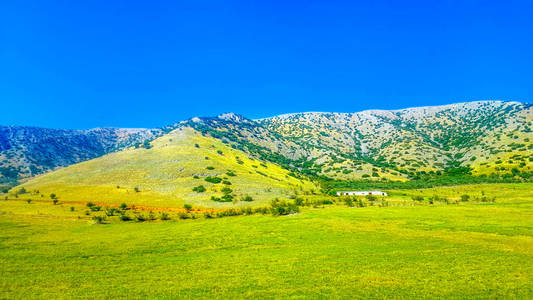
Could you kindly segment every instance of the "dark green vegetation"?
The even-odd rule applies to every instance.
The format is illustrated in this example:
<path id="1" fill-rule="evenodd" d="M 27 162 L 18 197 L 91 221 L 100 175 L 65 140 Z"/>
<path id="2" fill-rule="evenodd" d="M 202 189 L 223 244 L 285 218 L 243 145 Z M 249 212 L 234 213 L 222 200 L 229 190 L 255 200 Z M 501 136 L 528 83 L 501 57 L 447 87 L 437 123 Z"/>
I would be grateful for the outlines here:
<path id="1" fill-rule="evenodd" d="M 318 206 L 300 206 L 298 214 L 276 216 L 259 214 L 237 217 L 229 210 L 224 217 L 214 218 L 207 216 L 194 220 L 187 214 L 169 221 L 165 220 L 169 215 L 144 212 L 128 222 L 113 221 L 117 216 L 102 217 L 101 211 L 77 220 L 67 206 L 38 202 L 29 205 L 21 200 L 0 201 L 0 265 L 0 298 L 122 298 L 290 298 L 460 298 L 478 299 L 497 298 L 529 299 L 533 294 L 533 201 L 530 184 L 508 184 L 504 185 L 479 185 L 421 190 L 398 190 L 387 201 L 391 206 L 370 205 L 381 200 L 362 198 L 366 206 L 346 205 L 342 198 L 334 198 L 338 204 Z M 415 205 L 399 206 L 415 194 L 425 199 Z M 483 195 L 491 198 L 496 195 L 496 202 L 481 202 Z M 433 195 L 440 195 L 439 200 L 429 203 Z M 450 200 L 453 204 L 445 204 L 444 198 Z M 293 199 L 293 204 L 303 200 Z M 462 195 L 469 195 L 465 202 Z"/>

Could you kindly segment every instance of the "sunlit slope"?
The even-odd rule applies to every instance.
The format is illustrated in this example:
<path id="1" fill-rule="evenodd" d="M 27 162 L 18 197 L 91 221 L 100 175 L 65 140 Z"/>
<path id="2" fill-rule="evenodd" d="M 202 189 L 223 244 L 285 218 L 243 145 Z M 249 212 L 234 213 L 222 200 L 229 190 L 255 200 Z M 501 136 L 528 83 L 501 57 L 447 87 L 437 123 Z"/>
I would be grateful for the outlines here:
<path id="1" fill-rule="evenodd" d="M 278 197 L 287 197 L 296 193 L 309 192 L 317 188 L 310 182 L 289 176 L 289 172 L 274 164 L 251 159 L 246 153 L 231 148 L 219 140 L 204 136 L 190 128 L 180 128 L 152 142 L 150 149 L 140 148 L 132 148 L 68 167 L 36 178 L 22 185 L 27 190 L 33 193 L 38 189 L 38 197 L 48 199 L 53 192 L 61 202 L 76 201 L 92 201 L 98 203 L 122 203 L 152 206 L 182 206 L 185 202 L 200 207 L 228 207 L 246 205 L 259 205 Z M 238 201 L 248 195 L 254 200 L 250 202 L 244 201 L 220 202 L 211 200 L 212 196 L 220 198 L 225 194 L 221 191 L 225 187 L 230 188 L 232 193 L 225 192 Z M 221 183 L 210 183 L 205 180 L 208 176 L 223 179 Z M 205 192 L 194 192 L 193 188 L 202 185 L 206 188 Z"/>

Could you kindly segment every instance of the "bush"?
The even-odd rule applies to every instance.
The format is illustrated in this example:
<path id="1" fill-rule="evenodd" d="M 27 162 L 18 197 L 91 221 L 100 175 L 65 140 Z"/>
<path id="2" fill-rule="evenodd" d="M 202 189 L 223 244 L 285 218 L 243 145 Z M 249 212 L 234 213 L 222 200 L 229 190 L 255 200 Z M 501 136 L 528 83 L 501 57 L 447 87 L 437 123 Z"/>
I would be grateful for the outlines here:
<path id="1" fill-rule="evenodd" d="M 135 215 L 135 221 L 139 222 L 143 222 L 148 220 L 147 219 L 144 215 L 140 214 L 136 214 L 138 215 Z"/>
<path id="2" fill-rule="evenodd" d="M 115 208 L 109 208 L 105 210 L 105 214 L 108 216 L 114 216 L 117 211 Z"/>
<path id="3" fill-rule="evenodd" d="M 469 201 L 470 197 L 469 195 L 465 194 L 463 195 L 461 195 L 461 200 L 462 202 L 466 202 Z"/>
<path id="4" fill-rule="evenodd" d="M 192 208 L 192 205 L 188 204 L 184 204 L 184 206 L 183 207 L 187 210 L 185 211 L 190 212 Z"/>
<path id="5" fill-rule="evenodd" d="M 189 219 L 191 218 L 190 214 L 181 212 L 179 214 L 178 212 L 178 217 L 181 219 Z"/>
<path id="6" fill-rule="evenodd" d="M 233 198 L 233 196 L 228 194 L 225 195 L 221 197 L 221 202 L 232 202 Z"/>
<path id="7" fill-rule="evenodd" d="M 51 195 L 50 193 L 50 198 L 53 199 L 57 198 L 56 197 L 56 194 L 52 193 Z"/>
<path id="8" fill-rule="evenodd" d="M 103 224 L 105 220 L 105 217 L 103 216 L 93 216 L 93 222 L 94 220 L 96 224 Z"/>
<path id="9" fill-rule="evenodd" d="M 208 170 L 214 170 L 215 168 L 213 166 L 209 166 L 205 168 Z"/>
<path id="10" fill-rule="evenodd" d="M 90 208 L 94 206 L 95 206 L 95 204 L 91 202 L 89 202 L 85 205 L 89 208 Z"/>
<path id="11" fill-rule="evenodd" d="M 72 212 L 75 211 L 75 207 L 70 207 L 70 211 Z"/>
<path id="12" fill-rule="evenodd" d="M 200 185 L 195 187 L 194 186 L 193 191 L 198 193 L 202 193 L 206 191 L 206 188 L 202 185 Z"/>
<path id="13" fill-rule="evenodd" d="M 58 201 L 58 199 L 53 199 L 53 204 L 56 205 L 57 205 Z"/>
<path id="14" fill-rule="evenodd" d="M 226 180 L 224 180 L 223 182 L 222 180 L 222 184 L 229 185 L 231 185 L 231 182 Z"/>
<path id="15" fill-rule="evenodd" d="M 372 195 L 367 195 L 366 197 L 368 201 L 374 201 L 378 199 L 374 196 Z"/>
<path id="16" fill-rule="evenodd" d="M 138 187 L 134 187 L 134 191 L 136 192 L 140 192 L 140 189 Z"/>
<path id="17" fill-rule="evenodd" d="M 355 206 L 353 201 L 352 198 L 345 198 L 344 201 L 345 205 L 349 207 L 353 207 Z"/>
<path id="18" fill-rule="evenodd" d="M 123 210 L 127 210 L 127 204 L 125 203 L 123 203 L 118 207 Z"/>
<path id="19" fill-rule="evenodd" d="M 232 177 L 237 175 L 232 171 L 229 171 L 225 174 L 228 176 L 232 176 Z"/>
<path id="20" fill-rule="evenodd" d="M 242 197 L 241 201 L 251 202 L 254 201 L 254 198 L 250 197 L 252 196 L 247 195 L 243 197 Z"/>
<path id="21" fill-rule="evenodd" d="M 99 211 L 101 210 L 101 206 L 99 206 L 93 205 L 95 206 L 91 206 L 90 209 L 92 211 Z"/>
<path id="22" fill-rule="evenodd" d="M 228 187 L 223 187 L 225 188 L 222 188 L 221 192 L 225 194 L 225 195 L 230 194 L 232 193 L 232 189 Z"/>
<path id="23" fill-rule="evenodd" d="M 165 220 L 170 220 L 170 218 L 168 214 L 163 212 L 164 213 L 161 213 L 160 219 L 164 221 Z"/>
<path id="24" fill-rule="evenodd" d="M 26 200 L 29 205 L 32 201 L 32 199 L 28 199 Z"/>
<path id="25" fill-rule="evenodd" d="M 420 196 L 412 196 L 412 198 L 411 196 L 412 200 L 417 201 L 423 201 L 424 199 L 424 197 Z"/>
<path id="26" fill-rule="evenodd" d="M 214 176 L 209 176 L 205 178 L 205 181 L 208 182 L 216 184 L 220 183 L 222 180 L 221 178 Z"/>
<path id="27" fill-rule="evenodd" d="M 120 220 L 123 221 L 130 221 L 132 220 L 131 217 L 125 214 L 123 214 L 120 216 Z"/>
<path id="28" fill-rule="evenodd" d="M 211 219 L 216 217 L 210 212 L 206 212 L 205 211 L 204 216 L 206 219 Z"/>
<path id="29" fill-rule="evenodd" d="M 271 206 L 270 210 L 272 214 L 272 215 L 276 216 L 287 215 L 299 212 L 299 208 L 295 203 L 291 202 L 281 201 L 277 199 L 276 199 L 271 202 Z"/>

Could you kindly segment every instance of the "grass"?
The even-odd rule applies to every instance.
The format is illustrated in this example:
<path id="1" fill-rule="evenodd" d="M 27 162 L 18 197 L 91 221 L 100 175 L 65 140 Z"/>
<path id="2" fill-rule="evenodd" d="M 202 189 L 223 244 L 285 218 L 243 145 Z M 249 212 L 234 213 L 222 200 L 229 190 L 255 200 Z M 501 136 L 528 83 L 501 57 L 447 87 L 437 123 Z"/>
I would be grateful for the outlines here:
<path id="1" fill-rule="evenodd" d="M 304 208 L 299 214 L 282 217 L 258 215 L 208 219 L 146 222 L 110 222 L 106 224 L 96 224 L 82 214 L 83 206 L 78 206 L 71 213 L 70 204 L 35 201 L 29 204 L 21 199 L 0 202 L 0 298 L 297 298 L 467 298 L 471 299 L 508 298 L 530 299 L 533 294 L 533 186 L 529 184 L 496 184 L 399 191 L 387 199 L 392 205 L 406 203 L 411 195 L 432 196 L 436 193 L 453 199 L 464 192 L 474 196 L 482 190 L 497 201 L 492 203 L 470 201 L 449 205 L 443 203 L 380 207 L 348 208 L 342 205 L 329 205 L 322 209 Z"/>

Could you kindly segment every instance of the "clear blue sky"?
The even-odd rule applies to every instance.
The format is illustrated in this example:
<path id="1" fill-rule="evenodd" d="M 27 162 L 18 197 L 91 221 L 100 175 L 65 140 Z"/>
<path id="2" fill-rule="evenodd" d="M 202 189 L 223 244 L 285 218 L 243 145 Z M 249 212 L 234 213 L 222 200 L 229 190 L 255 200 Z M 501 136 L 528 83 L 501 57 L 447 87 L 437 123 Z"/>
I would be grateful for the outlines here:
<path id="1" fill-rule="evenodd" d="M 533 1 L 200 1 L 0 1 L 0 124 L 69 128 L 89 128 L 103 126 L 130 127 L 158 127 L 195 116 L 210 116 L 231 110 L 251 118 L 265 117 L 288 112 L 317 111 L 351 112 L 374 108 L 389 109 L 487 99 L 533 101 Z"/>

